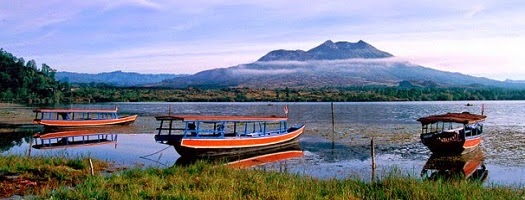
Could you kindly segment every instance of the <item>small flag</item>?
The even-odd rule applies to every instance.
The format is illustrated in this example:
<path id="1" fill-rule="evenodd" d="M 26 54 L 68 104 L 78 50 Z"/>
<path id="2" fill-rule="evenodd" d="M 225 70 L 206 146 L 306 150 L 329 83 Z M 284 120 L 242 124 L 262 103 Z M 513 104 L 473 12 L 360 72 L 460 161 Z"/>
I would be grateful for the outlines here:
<path id="1" fill-rule="evenodd" d="M 285 115 L 287 115 L 289 111 L 288 107 L 286 104 L 284 107 L 284 111 Z"/>

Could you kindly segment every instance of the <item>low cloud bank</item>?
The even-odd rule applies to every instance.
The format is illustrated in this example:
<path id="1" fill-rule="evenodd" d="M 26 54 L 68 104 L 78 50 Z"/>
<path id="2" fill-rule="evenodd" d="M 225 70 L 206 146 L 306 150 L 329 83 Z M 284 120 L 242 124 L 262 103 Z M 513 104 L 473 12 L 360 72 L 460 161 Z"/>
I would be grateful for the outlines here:
<path id="1" fill-rule="evenodd" d="M 408 61 L 397 58 L 366 59 L 363 58 L 357 58 L 353 59 L 333 60 L 321 60 L 299 61 L 260 61 L 249 64 L 245 64 L 230 68 L 233 73 L 256 75 L 272 75 L 293 73 L 302 72 L 328 72 L 326 71 L 335 72 L 356 72 L 372 70 L 379 70 L 393 67 L 398 65 L 411 66 L 418 66 L 408 62 Z"/>

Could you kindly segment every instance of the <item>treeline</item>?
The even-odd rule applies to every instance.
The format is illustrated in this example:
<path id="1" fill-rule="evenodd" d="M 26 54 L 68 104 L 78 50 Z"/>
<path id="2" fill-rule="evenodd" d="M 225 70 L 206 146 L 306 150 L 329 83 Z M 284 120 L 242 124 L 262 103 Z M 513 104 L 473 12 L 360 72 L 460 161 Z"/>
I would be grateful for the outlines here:
<path id="1" fill-rule="evenodd" d="M 72 94 L 73 101 L 78 103 L 83 102 L 147 102 L 151 101 L 160 102 L 252 102 L 256 101 L 271 102 L 349 102 L 372 101 L 442 101 L 465 100 L 525 100 L 525 90 L 516 90 L 497 88 L 471 89 L 459 88 L 420 88 L 404 89 L 397 87 L 381 87 L 375 86 L 337 88 L 295 89 L 288 88 L 268 89 L 234 88 L 212 89 L 191 88 L 179 89 L 153 88 L 120 88 L 108 86 L 87 86 L 85 85 L 74 90 Z"/>
<path id="2" fill-rule="evenodd" d="M 46 64 L 44 62 L 39 69 L 34 59 L 26 62 L 23 58 L 18 58 L 0 48 L 0 101 L 6 102 L 29 103 L 58 103 L 62 102 L 65 95 L 70 90 L 68 83 L 62 84 L 55 80 L 54 76 L 56 71 Z"/>
<path id="3" fill-rule="evenodd" d="M 128 87 L 118 87 L 102 84 L 80 84 L 72 86 L 68 83 L 62 83 L 55 80 L 55 70 L 43 63 L 39 69 L 34 59 L 27 62 L 22 58 L 18 58 L 0 48 L 0 102 L 11 102 L 29 104 L 83 103 L 106 102 L 238 102 L 253 102 L 257 101 L 272 102 L 348 102 L 371 101 L 441 101 L 464 100 L 525 100 L 525 90 L 494 88 L 431 88 L 411 87 L 361 86 L 330 88 L 279 88 L 275 89 L 257 88 L 197 88 L 191 87 L 182 89 L 162 88 Z"/>

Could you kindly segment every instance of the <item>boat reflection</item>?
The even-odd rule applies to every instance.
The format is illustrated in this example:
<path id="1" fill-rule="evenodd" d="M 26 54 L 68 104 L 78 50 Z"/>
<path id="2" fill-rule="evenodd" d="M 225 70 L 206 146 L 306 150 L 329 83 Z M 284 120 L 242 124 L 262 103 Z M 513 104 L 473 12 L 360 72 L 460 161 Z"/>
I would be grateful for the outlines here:
<path id="1" fill-rule="evenodd" d="M 248 168 L 267 164 L 280 162 L 296 158 L 300 158 L 304 155 L 298 141 L 293 142 L 275 149 L 262 151 L 258 151 L 247 153 L 237 154 L 226 156 L 209 157 L 205 158 L 199 157 L 181 157 L 176 161 L 175 166 L 186 166 L 194 163 L 200 161 L 211 162 L 217 164 L 223 164 L 226 166 L 236 168 Z"/>
<path id="2" fill-rule="evenodd" d="M 475 150 L 466 154 L 459 155 L 453 156 L 437 155 L 433 154 L 428 160 L 424 166 L 421 175 L 423 179 L 428 180 L 462 180 L 477 181 L 481 182 L 485 181 L 488 175 L 488 171 L 484 163 L 484 156 L 480 147 Z"/>
<path id="3" fill-rule="evenodd" d="M 105 132 L 105 129 L 89 129 L 87 130 L 77 130 L 69 131 L 51 132 L 47 132 L 40 134 L 36 134 L 33 136 L 35 143 L 32 147 L 36 149 L 46 149 L 67 148 L 82 147 L 89 146 L 110 144 L 114 144 L 116 149 L 117 143 L 117 138 L 118 134 Z"/>

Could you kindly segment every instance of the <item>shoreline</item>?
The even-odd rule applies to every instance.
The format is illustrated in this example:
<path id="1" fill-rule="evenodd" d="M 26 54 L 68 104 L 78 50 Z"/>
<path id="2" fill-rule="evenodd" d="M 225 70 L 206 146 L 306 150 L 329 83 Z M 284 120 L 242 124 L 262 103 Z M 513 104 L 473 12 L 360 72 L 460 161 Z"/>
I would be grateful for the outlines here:
<path id="1" fill-rule="evenodd" d="M 32 123 L 33 117 L 32 107 L 25 106 L 20 104 L 10 103 L 0 103 L 0 134 L 4 133 L 25 132 L 33 132 L 42 131 L 43 127 Z"/>

